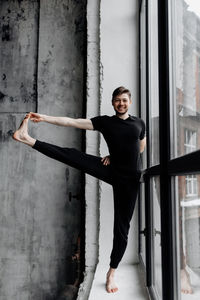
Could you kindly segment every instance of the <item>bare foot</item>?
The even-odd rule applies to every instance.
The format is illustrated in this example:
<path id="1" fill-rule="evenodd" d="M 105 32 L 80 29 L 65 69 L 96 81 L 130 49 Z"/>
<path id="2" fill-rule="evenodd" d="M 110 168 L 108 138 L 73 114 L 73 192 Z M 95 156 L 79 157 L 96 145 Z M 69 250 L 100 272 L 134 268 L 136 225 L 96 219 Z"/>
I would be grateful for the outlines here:
<path id="1" fill-rule="evenodd" d="M 109 293 L 114 293 L 118 291 L 118 287 L 116 285 L 114 281 L 114 271 L 115 269 L 110 268 L 110 269 L 107 274 L 106 283 L 106 291 Z"/>
<path id="2" fill-rule="evenodd" d="M 13 139 L 17 140 L 18 141 L 26 144 L 30 146 L 32 146 L 34 145 L 36 140 L 29 136 L 28 133 L 28 121 L 30 117 L 30 113 L 29 115 L 28 113 L 22 122 L 19 128 L 13 135 Z"/>
<path id="3" fill-rule="evenodd" d="M 185 269 L 182 269 L 181 272 L 181 292 L 185 294 L 192 294 L 193 292 L 190 281 L 190 277 L 188 273 Z"/>

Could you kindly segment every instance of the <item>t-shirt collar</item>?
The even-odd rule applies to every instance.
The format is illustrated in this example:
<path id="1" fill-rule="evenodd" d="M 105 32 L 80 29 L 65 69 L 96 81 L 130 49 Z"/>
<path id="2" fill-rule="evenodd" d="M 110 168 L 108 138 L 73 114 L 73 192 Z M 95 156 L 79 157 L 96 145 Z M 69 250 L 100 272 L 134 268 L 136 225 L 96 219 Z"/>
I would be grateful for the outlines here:
<path id="1" fill-rule="evenodd" d="M 116 118 L 121 120 L 124 121 L 128 120 L 133 117 L 129 114 L 127 118 L 125 119 L 123 119 L 119 117 L 116 115 L 112 116 L 115 117 L 116 117 Z M 135 118 L 134 117 L 134 119 L 135 119 Z"/>

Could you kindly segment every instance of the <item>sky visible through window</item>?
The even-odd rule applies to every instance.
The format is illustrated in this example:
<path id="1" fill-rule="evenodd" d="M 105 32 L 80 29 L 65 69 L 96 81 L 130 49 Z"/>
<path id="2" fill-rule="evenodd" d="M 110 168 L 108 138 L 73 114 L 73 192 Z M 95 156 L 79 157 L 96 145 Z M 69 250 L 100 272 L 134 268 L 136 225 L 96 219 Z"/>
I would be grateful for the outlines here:
<path id="1" fill-rule="evenodd" d="M 185 0 L 185 2 L 189 5 L 188 10 L 195 12 L 200 18 L 200 1 L 198 0 Z"/>

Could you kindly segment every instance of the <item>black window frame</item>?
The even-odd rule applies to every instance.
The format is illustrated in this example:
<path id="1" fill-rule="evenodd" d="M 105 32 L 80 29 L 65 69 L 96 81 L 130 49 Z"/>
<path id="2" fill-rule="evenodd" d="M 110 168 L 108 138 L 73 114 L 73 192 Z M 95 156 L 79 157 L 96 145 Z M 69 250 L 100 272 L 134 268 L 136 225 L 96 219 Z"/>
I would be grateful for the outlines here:
<path id="1" fill-rule="evenodd" d="M 140 234 L 144 234 L 146 239 L 146 262 L 144 265 L 140 252 L 140 236 L 139 239 L 139 251 L 140 263 L 146 274 L 146 283 L 149 293 L 151 299 L 159 299 L 154 286 L 153 269 L 153 244 L 152 240 L 153 234 L 153 208 L 151 183 L 150 182 L 154 176 L 160 176 L 160 194 L 161 216 L 162 273 L 162 300 L 175 300 L 180 299 L 180 280 L 179 243 L 177 227 L 177 206 L 175 194 L 175 176 L 183 175 L 196 174 L 200 174 L 200 167 L 199 163 L 200 157 L 200 150 L 175 158 L 171 159 L 170 146 L 173 135 L 173 131 L 172 127 L 173 121 L 173 107 L 172 103 L 175 95 L 170 94 L 172 85 L 172 72 L 171 37 L 171 15 L 169 11 L 171 1 L 167 0 L 158 1 L 158 59 L 159 115 L 159 147 L 160 163 L 154 166 L 150 166 L 150 153 L 148 145 L 150 145 L 149 136 L 149 75 L 148 68 L 149 64 L 148 41 L 148 28 L 149 24 L 148 19 L 148 5 L 150 0 L 139 0 L 139 34 L 140 40 L 139 44 L 141 45 L 140 24 L 141 9 L 143 1 L 146 1 L 145 21 L 146 23 L 146 80 L 146 107 L 147 147 L 147 167 L 143 172 L 143 179 L 145 186 L 145 228 L 140 228 L 141 220 L 141 205 L 139 205 L 139 222 Z M 142 115 L 141 106 L 141 92 L 140 95 L 140 116 Z M 141 69 L 139 69 L 140 75 L 140 91 L 141 89 Z M 141 46 L 139 50 L 141 52 Z M 139 65 L 141 66 L 141 60 Z"/>

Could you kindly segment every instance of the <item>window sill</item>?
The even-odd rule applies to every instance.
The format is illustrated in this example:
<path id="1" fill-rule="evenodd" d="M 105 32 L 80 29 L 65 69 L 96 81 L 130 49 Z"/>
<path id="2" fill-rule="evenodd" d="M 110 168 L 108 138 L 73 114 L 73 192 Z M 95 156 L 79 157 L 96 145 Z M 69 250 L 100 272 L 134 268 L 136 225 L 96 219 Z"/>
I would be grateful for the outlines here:
<path id="1" fill-rule="evenodd" d="M 121 264 L 116 272 L 116 283 L 119 289 L 118 293 L 111 294 L 107 293 L 105 289 L 105 282 L 106 274 L 108 270 L 108 266 L 102 265 L 100 263 L 97 267 L 92 286 L 89 298 L 88 300 L 102 300 L 111 299 L 120 300 L 124 299 L 129 300 L 135 299 L 140 300 L 145 300 L 149 299 L 146 290 L 145 286 L 142 281 L 140 272 L 139 268 L 139 264 L 129 265 L 131 264 Z"/>

